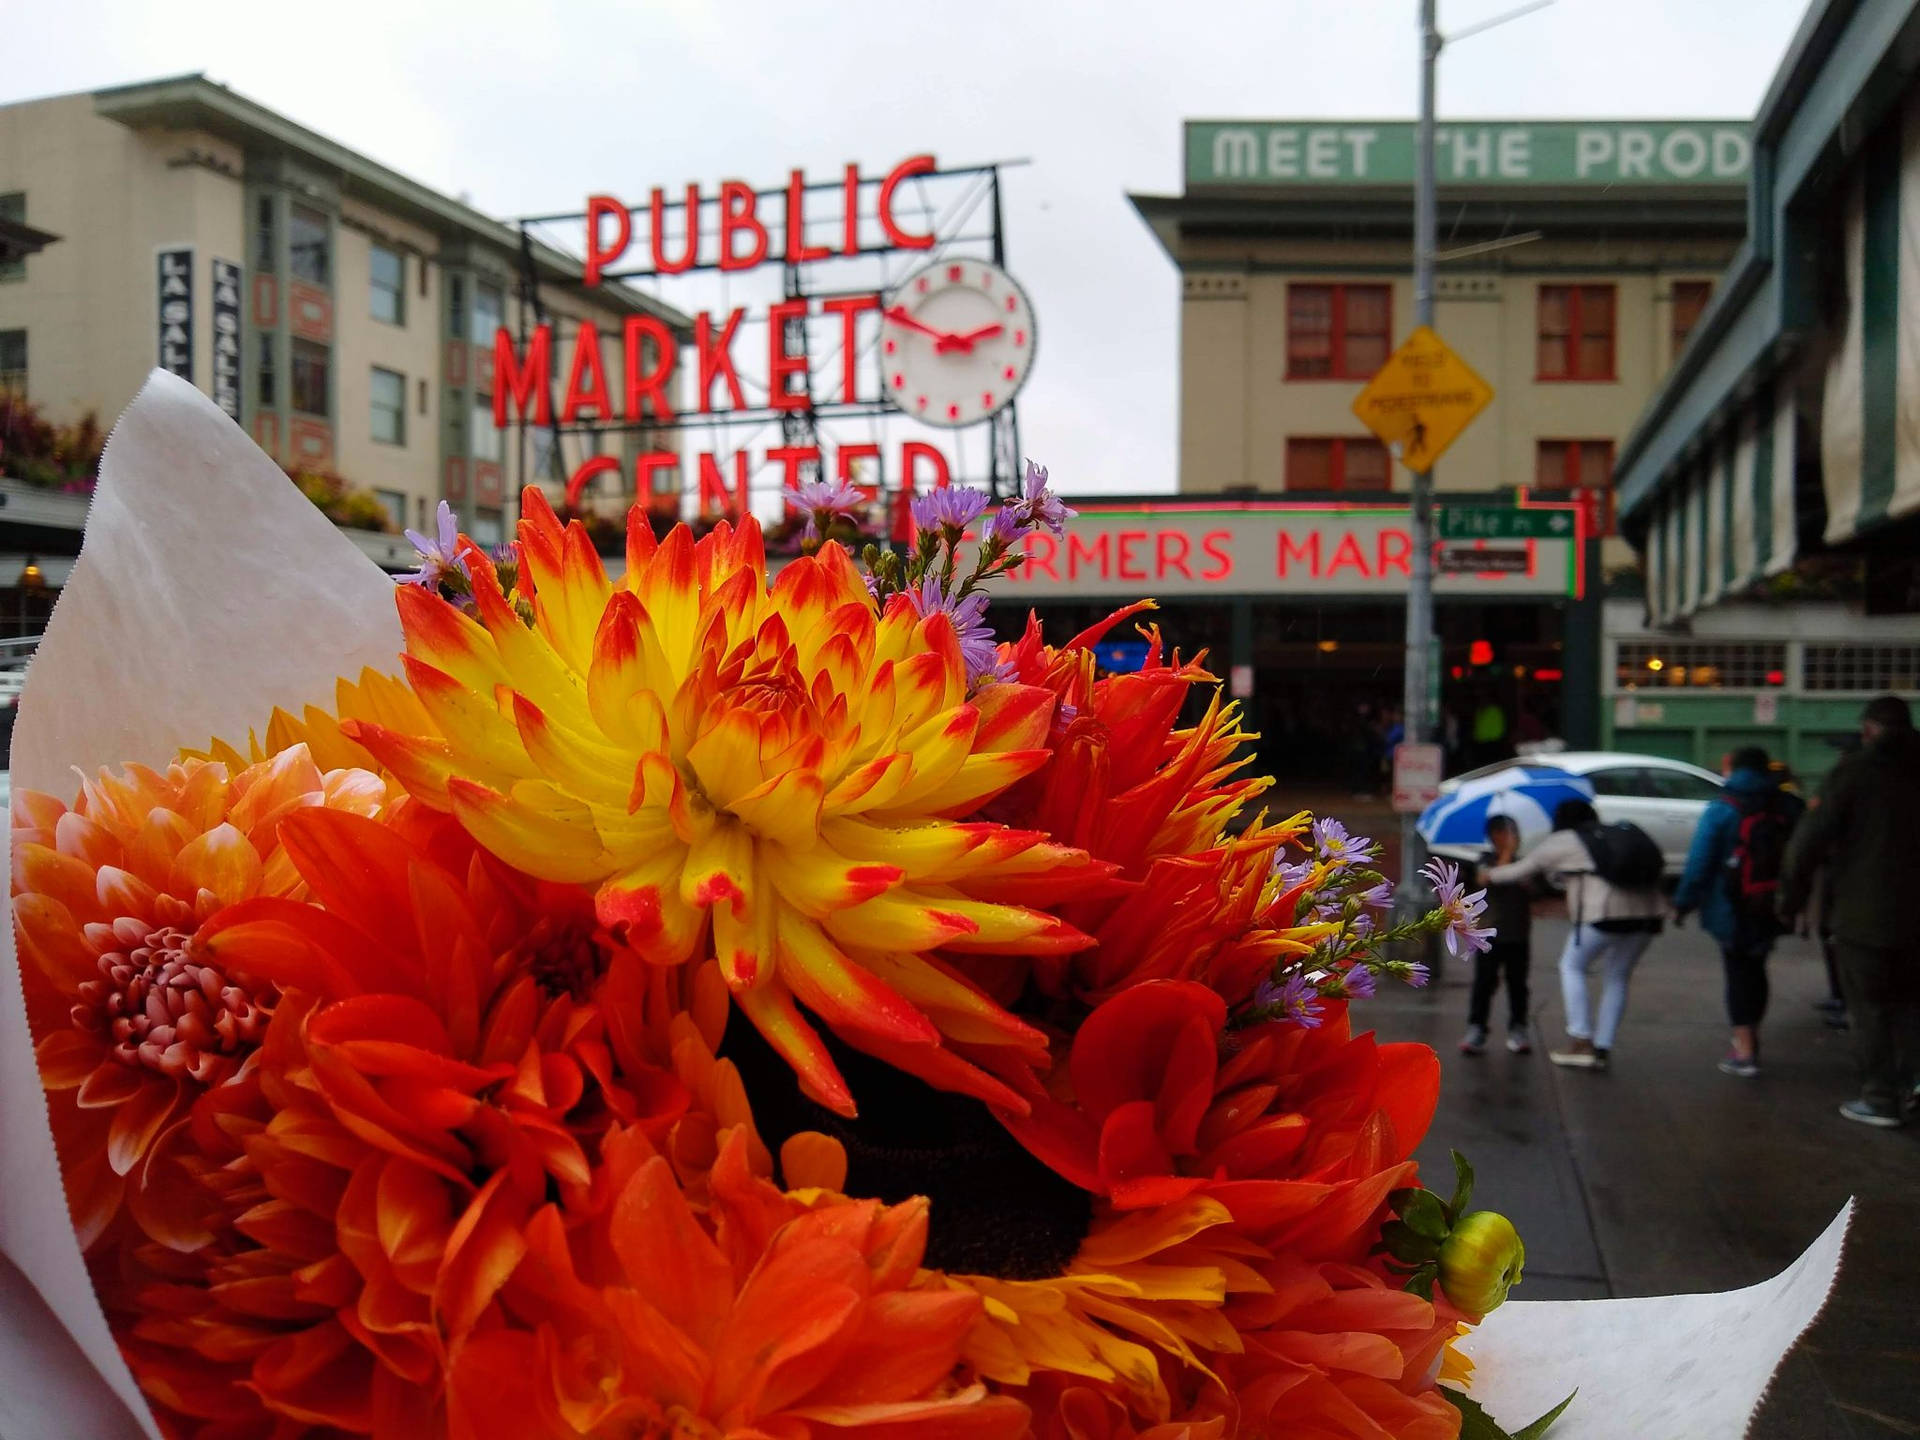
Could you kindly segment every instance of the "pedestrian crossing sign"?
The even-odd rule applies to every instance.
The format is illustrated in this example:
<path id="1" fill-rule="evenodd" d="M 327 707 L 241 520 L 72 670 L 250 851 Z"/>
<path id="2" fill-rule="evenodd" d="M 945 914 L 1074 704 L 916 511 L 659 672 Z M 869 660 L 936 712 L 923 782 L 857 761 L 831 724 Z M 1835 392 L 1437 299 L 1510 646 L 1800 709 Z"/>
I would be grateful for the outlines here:
<path id="1" fill-rule="evenodd" d="M 1493 398 L 1493 389 L 1428 326 L 1415 328 L 1353 402 L 1352 411 L 1412 471 L 1425 473 Z"/>

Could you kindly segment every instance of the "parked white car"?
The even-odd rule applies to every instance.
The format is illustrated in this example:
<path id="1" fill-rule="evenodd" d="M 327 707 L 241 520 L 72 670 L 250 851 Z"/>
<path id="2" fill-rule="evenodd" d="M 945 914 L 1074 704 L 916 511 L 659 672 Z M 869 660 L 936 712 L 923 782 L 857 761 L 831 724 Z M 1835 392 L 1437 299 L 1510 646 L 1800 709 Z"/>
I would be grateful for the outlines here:
<path id="1" fill-rule="evenodd" d="M 1721 777 L 1699 766 L 1659 756 L 1605 752 L 1565 752 L 1531 757 L 1522 763 L 1549 765 L 1585 777 L 1595 790 L 1595 808 L 1603 822 L 1627 820 L 1642 828 L 1661 848 L 1668 877 L 1677 877 L 1683 870 L 1695 829 L 1707 804 L 1720 793 Z M 1511 758 L 1450 778 L 1440 786 L 1444 796 L 1467 781 L 1517 764 Z M 1438 845 L 1432 852 L 1457 860 L 1476 860 L 1484 846 Z"/>

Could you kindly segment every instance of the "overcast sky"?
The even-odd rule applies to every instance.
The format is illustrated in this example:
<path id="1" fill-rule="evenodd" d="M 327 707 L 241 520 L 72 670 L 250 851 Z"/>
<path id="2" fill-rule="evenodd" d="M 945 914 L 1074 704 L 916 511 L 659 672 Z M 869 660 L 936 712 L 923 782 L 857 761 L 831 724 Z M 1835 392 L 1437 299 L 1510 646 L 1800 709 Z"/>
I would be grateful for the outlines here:
<path id="1" fill-rule="evenodd" d="M 1177 273 L 1125 200 L 1128 191 L 1178 192 L 1183 117 L 1411 117 L 1416 100 L 1415 0 L 1266 0 L 1262 3 L 1012 0 L 915 4 L 908 0 L 600 0 L 545 3 L 329 0 L 324 6 L 217 5 L 181 0 L 2 0 L 10 64 L 0 68 L 0 102 L 197 70 L 409 175 L 502 216 L 581 208 L 590 190 L 643 198 L 647 186 L 737 177 L 772 187 L 796 164 L 827 178 L 850 158 L 878 171 L 925 150 L 947 163 L 1031 157 L 1008 181 L 1008 264 L 1030 292 L 1047 340 L 1021 404 L 1023 442 L 1065 488 L 1112 492 L 1173 487 L 1177 420 Z M 1553 7 L 1465 41 L 1441 59 L 1440 117 L 1750 117 L 1805 9 L 1805 0 L 1560 0 Z M 1512 7 L 1516 0 L 1442 0 L 1441 27 L 1460 29 Z"/>

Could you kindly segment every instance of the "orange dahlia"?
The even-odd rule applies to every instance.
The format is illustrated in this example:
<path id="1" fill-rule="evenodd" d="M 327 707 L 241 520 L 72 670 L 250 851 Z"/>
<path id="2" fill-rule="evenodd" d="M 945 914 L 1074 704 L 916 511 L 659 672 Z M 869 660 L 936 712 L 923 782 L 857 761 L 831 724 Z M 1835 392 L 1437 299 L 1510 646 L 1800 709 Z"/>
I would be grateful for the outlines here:
<path id="1" fill-rule="evenodd" d="M 136 1326 L 129 1356 L 145 1387 L 182 1415 L 213 1421 L 271 1419 L 365 1433 L 379 1415 L 432 1416 L 449 1359 L 473 1330 L 499 1323 L 495 1296 L 526 1252 L 528 1219 L 547 1203 L 584 1218 L 612 1203 L 598 1168 L 601 1134 L 616 1123 L 664 1138 L 688 1101 L 673 1073 L 650 1063 L 644 1007 L 609 1025 L 594 1000 L 622 959 L 596 920 L 586 892 L 536 882 L 490 860 L 447 819 L 405 804 L 385 823 L 329 811 L 290 816 L 280 835 L 312 903 L 265 897 L 227 908 L 200 937 L 214 963 L 271 981 L 285 995 L 258 1065 L 260 1106 L 221 1127 L 239 1150 L 201 1175 L 210 1241 L 180 1264 L 148 1257 L 140 1300 L 151 1318 Z"/>
<path id="2" fill-rule="evenodd" d="M 48 1099 L 70 1207 L 83 1247 L 93 1244 L 129 1198 L 136 1218 L 158 1236 L 191 1245 L 198 1234 L 161 1203 L 161 1173 L 150 1163 L 201 1097 L 235 1079 L 252 1063 L 276 998 L 270 981 L 207 951 L 202 932 L 225 908 L 263 896 L 292 896 L 305 889 L 282 844 L 287 820 L 309 808 L 371 815 L 385 799 L 385 784 L 364 770 L 320 771 L 304 747 L 297 747 L 245 769 L 189 759 L 159 772 L 138 765 L 85 782 L 72 808 L 48 795 L 23 790 L 12 797 L 13 915 L 37 1060 Z"/>
<path id="3" fill-rule="evenodd" d="M 970 695 L 959 643 L 945 614 L 921 615 L 899 595 L 880 611 L 837 544 L 789 564 L 769 590 L 758 526 L 718 527 L 697 545 L 683 526 L 657 545 L 641 511 L 631 517 L 627 573 L 614 585 L 577 522 L 564 531 L 538 491 L 526 491 L 516 595 L 510 602 L 485 564 L 471 564 L 476 619 L 424 589 L 399 590 L 407 678 L 438 735 L 355 721 L 342 727 L 426 802 L 452 812 L 488 850 L 534 876 L 595 887 L 599 916 L 652 963 L 681 965 L 710 943 L 734 1000 L 794 1068 L 810 1094 L 845 1115 L 855 1100 L 804 1008 L 851 1045 L 907 1072 L 1016 1110 L 1025 1103 L 1009 1084 L 1044 1059 L 1044 1038 L 973 985 L 951 957 L 1064 954 L 1089 943 L 1074 927 L 1025 902 L 1096 882 L 1102 871 L 1036 831 L 956 821 L 1046 762 L 1054 694 L 1034 686 L 995 683 Z"/>
<path id="4" fill-rule="evenodd" d="M 827 1195 L 811 1205 L 753 1177 L 746 1163 L 744 1139 L 734 1131 L 722 1151 L 711 1210 L 704 1218 L 690 1209 L 667 1161 L 636 1143 L 620 1163 L 630 1167 L 596 1245 L 572 1244 L 559 1211 L 543 1208 L 527 1228 L 528 1255 L 502 1295 L 507 1306 L 534 1323 L 477 1336 L 463 1347 L 453 1374 L 449 1406 L 454 1440 L 577 1440 L 631 1436 L 745 1437 L 970 1440 L 1015 1440 L 1030 1427 L 1026 1406 L 954 1379 L 963 1337 L 981 1307 L 978 1297 L 920 1283 L 928 1217 L 924 1200 L 891 1206 Z M 602 1263 L 581 1264 L 577 1250 L 597 1251 Z"/>

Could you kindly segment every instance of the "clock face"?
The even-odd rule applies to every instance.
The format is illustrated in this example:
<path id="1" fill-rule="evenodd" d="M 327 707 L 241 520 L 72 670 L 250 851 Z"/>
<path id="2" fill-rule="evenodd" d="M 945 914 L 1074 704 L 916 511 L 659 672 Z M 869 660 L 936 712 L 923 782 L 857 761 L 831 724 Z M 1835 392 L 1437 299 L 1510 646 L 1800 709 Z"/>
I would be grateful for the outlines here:
<path id="1" fill-rule="evenodd" d="M 985 420 L 1012 402 L 1030 371 L 1036 338 L 1031 307 L 1023 290 L 1002 268 L 973 258 L 936 261 L 907 278 L 886 298 L 880 344 L 883 392 L 898 409 L 933 426 L 956 428 Z"/>

